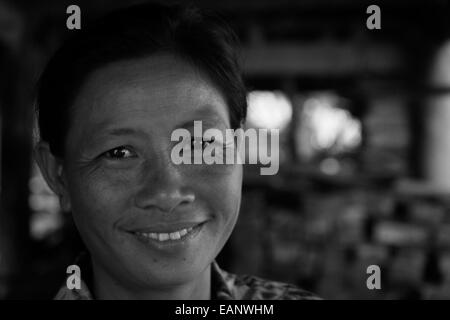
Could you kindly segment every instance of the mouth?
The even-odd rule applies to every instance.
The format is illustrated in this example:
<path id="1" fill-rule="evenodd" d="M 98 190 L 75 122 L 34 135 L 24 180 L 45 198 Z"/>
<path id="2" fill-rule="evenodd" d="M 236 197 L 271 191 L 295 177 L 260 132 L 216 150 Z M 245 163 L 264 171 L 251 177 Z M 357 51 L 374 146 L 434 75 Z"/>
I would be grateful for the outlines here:
<path id="1" fill-rule="evenodd" d="M 189 227 L 182 228 L 168 232 L 153 232 L 142 230 L 131 231 L 130 233 L 134 235 L 139 241 L 146 243 L 151 243 L 159 245 L 171 245 L 185 242 L 197 236 L 207 222 L 203 222 Z"/>

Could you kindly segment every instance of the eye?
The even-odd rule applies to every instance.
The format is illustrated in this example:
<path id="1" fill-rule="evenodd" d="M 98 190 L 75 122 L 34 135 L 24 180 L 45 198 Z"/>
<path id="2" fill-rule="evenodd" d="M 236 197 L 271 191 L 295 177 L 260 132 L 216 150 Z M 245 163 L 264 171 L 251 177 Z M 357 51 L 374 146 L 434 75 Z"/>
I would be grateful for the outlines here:
<path id="1" fill-rule="evenodd" d="M 104 155 L 106 158 L 115 159 L 123 159 L 132 158 L 136 157 L 136 153 L 129 148 L 124 146 L 122 146 L 110 150 L 104 153 Z"/>
<path id="2" fill-rule="evenodd" d="M 205 149 L 206 146 L 214 142 L 215 140 L 215 138 L 213 137 L 210 139 L 206 140 L 194 137 L 191 141 L 192 145 L 193 148 L 197 143 L 201 143 L 202 149 Z"/>

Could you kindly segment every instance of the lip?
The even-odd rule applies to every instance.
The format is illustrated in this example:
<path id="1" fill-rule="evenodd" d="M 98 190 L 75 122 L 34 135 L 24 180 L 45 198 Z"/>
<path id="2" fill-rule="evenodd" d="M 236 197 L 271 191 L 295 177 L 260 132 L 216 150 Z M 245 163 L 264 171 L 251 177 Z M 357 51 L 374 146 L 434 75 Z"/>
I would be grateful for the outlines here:
<path id="1" fill-rule="evenodd" d="M 147 227 L 143 227 L 131 228 L 125 231 L 127 231 L 133 233 L 172 233 L 179 230 L 193 228 L 201 224 L 203 224 L 208 221 L 204 220 L 206 221 L 200 221 L 180 222 L 168 223 L 160 224 L 162 223 L 152 225 L 152 226 Z"/>
<path id="2" fill-rule="evenodd" d="M 130 232 L 128 233 L 140 242 L 146 245 L 149 245 L 159 250 L 176 249 L 180 249 L 185 248 L 185 246 L 196 238 L 203 230 L 204 226 L 207 222 L 203 222 L 205 223 L 196 224 L 190 232 L 183 237 L 179 239 L 172 239 L 164 241 L 161 241 L 143 236 L 138 233 Z"/>

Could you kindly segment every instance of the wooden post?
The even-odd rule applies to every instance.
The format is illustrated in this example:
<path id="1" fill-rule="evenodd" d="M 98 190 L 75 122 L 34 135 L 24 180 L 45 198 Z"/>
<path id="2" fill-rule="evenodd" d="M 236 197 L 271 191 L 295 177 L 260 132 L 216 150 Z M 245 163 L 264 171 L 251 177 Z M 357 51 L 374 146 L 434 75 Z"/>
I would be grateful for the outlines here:
<path id="1" fill-rule="evenodd" d="M 427 181 L 442 191 L 450 192 L 450 61 L 450 42 L 446 42 L 438 51 L 432 63 L 430 85 L 434 89 L 426 99 L 425 109 L 424 111 L 426 115 L 425 122 L 424 165 L 424 175 Z M 448 89 L 446 91 L 437 89 Z"/>

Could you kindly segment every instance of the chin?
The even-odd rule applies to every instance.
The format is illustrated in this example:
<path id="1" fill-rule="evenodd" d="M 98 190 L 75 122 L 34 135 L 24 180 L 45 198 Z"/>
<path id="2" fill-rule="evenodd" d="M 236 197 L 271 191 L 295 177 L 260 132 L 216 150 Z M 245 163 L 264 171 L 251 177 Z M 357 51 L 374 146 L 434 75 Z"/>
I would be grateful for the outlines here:
<path id="1" fill-rule="evenodd" d="M 157 267 L 159 268 L 153 268 L 150 270 L 141 270 L 137 273 L 141 274 L 141 279 L 140 283 L 144 283 L 150 287 L 155 286 L 172 286 L 179 285 L 190 282 L 198 278 L 201 274 L 208 266 L 208 264 L 200 266 L 195 265 L 191 264 L 186 264 L 181 266 L 169 266 L 166 268 Z"/>

